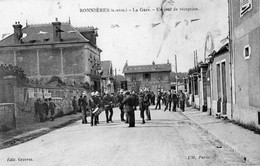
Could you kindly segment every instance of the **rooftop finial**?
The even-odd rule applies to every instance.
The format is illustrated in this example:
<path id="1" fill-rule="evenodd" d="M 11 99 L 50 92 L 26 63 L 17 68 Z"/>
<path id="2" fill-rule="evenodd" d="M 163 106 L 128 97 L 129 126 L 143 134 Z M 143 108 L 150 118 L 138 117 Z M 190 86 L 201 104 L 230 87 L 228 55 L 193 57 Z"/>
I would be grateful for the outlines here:
<path id="1" fill-rule="evenodd" d="M 69 24 L 71 24 L 71 21 L 69 16 Z"/>

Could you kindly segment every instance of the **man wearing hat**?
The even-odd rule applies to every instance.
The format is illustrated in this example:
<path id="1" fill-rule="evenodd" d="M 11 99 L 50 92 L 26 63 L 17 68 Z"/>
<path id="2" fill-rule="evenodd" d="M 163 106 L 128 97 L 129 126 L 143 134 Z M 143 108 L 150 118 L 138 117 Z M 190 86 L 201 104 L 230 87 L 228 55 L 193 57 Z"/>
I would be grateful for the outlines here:
<path id="1" fill-rule="evenodd" d="M 84 96 L 82 100 L 82 104 L 81 102 L 82 106 L 81 110 L 82 112 L 82 124 L 87 124 L 87 107 L 88 105 L 87 100 L 87 96 Z"/>
<path id="2" fill-rule="evenodd" d="M 74 96 L 72 101 L 73 113 L 76 114 L 78 109 L 78 107 L 77 103 L 76 96 Z"/>
<path id="3" fill-rule="evenodd" d="M 160 111 L 161 108 L 161 103 L 162 95 L 160 91 L 161 90 L 158 90 L 157 101 L 155 109 L 157 109 L 157 106 Z"/>
<path id="4" fill-rule="evenodd" d="M 103 109 L 103 100 L 100 95 L 98 91 L 95 92 L 94 100 L 95 106 L 101 108 L 102 107 Z M 96 115 L 97 123 L 98 125 L 99 123 L 99 115 Z"/>
<path id="5" fill-rule="evenodd" d="M 175 112 L 176 112 L 176 109 L 178 101 L 178 97 L 175 90 L 174 92 L 173 90 L 172 96 L 173 106 L 172 111 Z"/>
<path id="6" fill-rule="evenodd" d="M 151 116 L 149 108 L 150 104 L 150 100 L 149 96 L 148 89 L 145 89 L 144 100 L 144 107 L 146 112 L 147 120 L 151 120 Z"/>
<path id="7" fill-rule="evenodd" d="M 144 116 L 145 109 L 144 102 L 144 95 L 142 91 L 140 91 L 139 98 L 139 104 L 140 116 L 142 120 L 141 124 L 144 124 L 145 123 Z"/>
<path id="8" fill-rule="evenodd" d="M 56 106 L 55 103 L 53 103 L 51 98 L 49 98 L 49 109 L 51 113 L 51 115 L 50 120 L 53 121 L 54 121 L 54 117 L 55 111 Z"/>
<path id="9" fill-rule="evenodd" d="M 110 122 L 108 121 L 113 122 L 112 120 L 113 112 L 112 105 L 113 101 L 112 97 L 108 94 L 108 91 L 105 91 L 105 94 L 103 98 L 104 105 L 106 117 L 107 124 L 108 123 Z"/>
<path id="10" fill-rule="evenodd" d="M 123 94 L 123 90 L 121 89 L 117 96 L 117 100 L 119 104 L 120 114 L 121 121 L 124 122 L 125 121 L 124 116 L 124 112 L 123 107 L 124 109 L 122 102 L 124 98 Z"/>
<path id="11" fill-rule="evenodd" d="M 89 100 L 89 106 L 91 117 L 91 126 L 96 125 L 97 125 L 97 117 L 93 112 L 97 107 L 95 104 L 94 99 L 95 101 L 95 93 L 93 92 L 91 92 L 91 96 Z"/>
<path id="12" fill-rule="evenodd" d="M 135 116 L 133 106 L 134 108 L 134 100 L 133 96 L 131 96 L 129 91 L 128 90 L 125 94 L 126 96 L 123 101 L 122 103 L 125 107 L 125 110 L 127 114 L 127 120 L 129 124 L 129 127 L 135 127 Z"/>
<path id="13" fill-rule="evenodd" d="M 180 90 L 180 108 L 184 113 L 185 109 L 185 103 L 186 97 L 182 90 Z"/>

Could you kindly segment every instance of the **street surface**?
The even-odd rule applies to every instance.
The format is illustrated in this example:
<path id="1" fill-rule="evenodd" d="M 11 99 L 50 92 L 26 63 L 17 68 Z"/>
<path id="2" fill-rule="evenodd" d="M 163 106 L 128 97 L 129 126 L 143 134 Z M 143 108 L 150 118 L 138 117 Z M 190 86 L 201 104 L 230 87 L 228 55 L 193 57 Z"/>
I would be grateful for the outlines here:
<path id="1" fill-rule="evenodd" d="M 119 108 L 114 108 L 114 122 L 109 124 L 105 123 L 105 114 L 103 111 L 100 117 L 100 125 L 91 127 L 90 124 L 81 124 L 81 120 L 71 125 L 54 131 L 30 141 L 7 149 L 0 150 L 0 165 L 43 165 L 41 166 L 54 165 L 60 166 L 69 165 L 76 166 L 80 165 L 93 166 L 168 166 L 183 166 L 187 165 L 191 166 L 214 165 L 220 166 L 231 165 L 245 165 L 245 163 L 240 157 L 224 146 L 212 136 L 200 128 L 184 116 L 179 112 L 173 112 L 158 110 L 153 110 L 154 107 L 152 106 L 151 114 L 153 119 L 142 125 L 139 115 L 139 111 L 135 111 L 136 123 L 136 127 L 130 128 L 124 123 L 119 120 Z M 90 122 L 89 116 L 87 121 Z"/>

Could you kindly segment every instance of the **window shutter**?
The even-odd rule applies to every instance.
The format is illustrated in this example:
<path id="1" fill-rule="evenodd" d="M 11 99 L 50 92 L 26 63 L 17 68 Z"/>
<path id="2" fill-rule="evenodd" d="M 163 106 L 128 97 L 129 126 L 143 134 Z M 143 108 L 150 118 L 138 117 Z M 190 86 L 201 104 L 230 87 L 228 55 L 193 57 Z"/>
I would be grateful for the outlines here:
<path id="1" fill-rule="evenodd" d="M 241 17 L 251 10 L 252 8 L 252 0 L 240 0 L 240 17 Z"/>

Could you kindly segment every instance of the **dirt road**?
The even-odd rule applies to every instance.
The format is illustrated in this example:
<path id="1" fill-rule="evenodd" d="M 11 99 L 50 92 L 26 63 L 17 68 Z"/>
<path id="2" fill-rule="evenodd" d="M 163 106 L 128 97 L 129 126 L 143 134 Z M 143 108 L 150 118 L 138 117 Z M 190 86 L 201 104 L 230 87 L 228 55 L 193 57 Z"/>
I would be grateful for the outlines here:
<path id="1" fill-rule="evenodd" d="M 79 121 L 69 126 L 57 130 L 30 141 L 10 148 L 4 149 L 0 151 L 0 165 L 57 165 L 70 165 L 75 166 L 79 165 L 94 166 L 100 166 L 104 165 L 109 166 L 169 166 L 196 165 L 200 166 L 205 165 L 216 165 L 220 166 L 229 165 L 245 165 L 244 161 L 230 150 L 222 145 L 219 141 L 215 140 L 212 136 L 187 119 L 179 112 L 165 112 L 161 110 L 152 110 L 152 120 L 142 125 L 139 116 L 139 111 L 135 111 L 136 123 L 136 127 L 128 129 L 128 125 L 119 121 L 119 111 L 116 107 L 114 110 L 114 122 L 109 124 L 105 123 L 105 116 L 104 111 L 100 117 L 100 124 L 91 128 L 90 124 L 83 124 Z"/>

